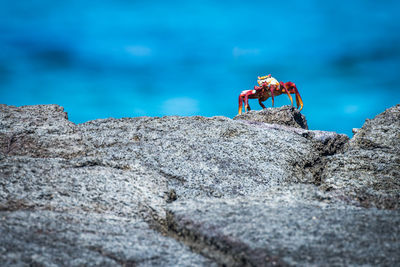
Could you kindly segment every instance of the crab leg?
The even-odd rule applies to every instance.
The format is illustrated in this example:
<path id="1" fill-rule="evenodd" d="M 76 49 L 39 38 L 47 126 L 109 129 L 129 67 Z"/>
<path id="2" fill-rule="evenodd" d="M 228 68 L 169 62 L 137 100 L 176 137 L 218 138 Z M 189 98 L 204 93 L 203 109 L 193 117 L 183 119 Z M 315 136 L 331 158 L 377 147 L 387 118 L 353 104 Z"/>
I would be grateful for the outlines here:
<path id="1" fill-rule="evenodd" d="M 239 98 L 239 108 L 238 113 L 239 115 L 242 114 L 243 101 L 243 97 L 240 93 Z"/>
<path id="2" fill-rule="evenodd" d="M 245 112 L 247 112 L 248 102 L 248 96 L 246 93 L 244 97 L 244 102 Z"/>
<path id="3" fill-rule="evenodd" d="M 272 107 L 274 107 L 274 94 L 273 90 L 274 90 L 273 86 L 270 86 L 269 88 L 271 93 L 272 103 Z"/>
<path id="4" fill-rule="evenodd" d="M 256 89 L 252 90 L 248 90 L 242 91 L 240 95 L 239 96 L 239 108 L 238 113 L 240 114 L 242 113 L 242 109 L 243 103 L 244 101 L 245 109 L 245 113 L 247 110 L 251 110 L 251 109 L 248 102 L 249 96 L 256 94 Z"/>
<path id="5" fill-rule="evenodd" d="M 299 108 L 299 104 L 300 104 L 300 108 L 299 110 L 300 112 L 303 108 L 303 102 L 299 93 L 296 88 L 296 98 L 297 108 Z"/>
<path id="6" fill-rule="evenodd" d="M 301 97 L 298 91 L 296 86 L 293 87 L 294 91 L 294 92 L 296 96 L 296 101 L 297 107 L 299 110 L 300 112 L 303 108 L 303 102 Z M 300 110 L 299 108 L 300 105 Z"/>
<path id="7" fill-rule="evenodd" d="M 281 91 L 284 92 L 284 90 L 287 94 L 291 102 L 291 106 L 293 106 L 293 101 L 292 97 L 289 92 L 285 85 L 284 85 L 282 81 L 280 85 L 285 89 Z"/>
<path id="8" fill-rule="evenodd" d="M 251 90 L 245 90 L 244 92 L 243 90 L 239 96 L 239 108 L 238 113 L 239 115 L 242 114 L 243 102 L 245 106 L 245 112 L 247 111 L 248 107 L 248 95 L 251 94 Z"/>
<path id="9" fill-rule="evenodd" d="M 266 109 L 265 105 L 262 103 L 261 98 L 258 99 L 260 106 L 264 109 Z"/>
<path id="10" fill-rule="evenodd" d="M 250 108 L 248 101 L 248 98 L 251 93 L 252 95 L 252 91 L 248 91 L 250 92 L 246 92 L 245 97 L 245 101 L 244 99 L 245 105 L 245 112 L 248 112 L 246 111 L 251 109 Z"/>

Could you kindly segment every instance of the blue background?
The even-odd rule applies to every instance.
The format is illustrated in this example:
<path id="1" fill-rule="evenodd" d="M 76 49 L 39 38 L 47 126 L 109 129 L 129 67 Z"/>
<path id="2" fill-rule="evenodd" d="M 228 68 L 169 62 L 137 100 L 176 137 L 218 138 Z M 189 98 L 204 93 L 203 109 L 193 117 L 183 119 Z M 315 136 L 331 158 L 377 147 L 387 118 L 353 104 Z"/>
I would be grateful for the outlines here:
<path id="1" fill-rule="evenodd" d="M 351 128 L 361 127 L 365 120 L 400 102 L 399 72 L 400 68 L 400 1 L 378 1 L 366 0 L 344 1 L 295 0 L 279 1 L 112 1 L 4 1 L 0 1 L 0 102 L 11 105 L 58 104 L 64 107 L 73 122 L 79 123 L 98 118 L 171 115 L 236 116 L 239 93 L 256 85 L 257 76 L 269 74 L 281 81 L 292 81 L 296 83 L 304 101 L 304 111 L 311 129 L 331 130 L 351 135 Z M 288 98 L 283 95 L 276 98 L 276 106 L 289 104 Z M 256 100 L 251 100 L 252 109 L 260 109 Z M 271 107 L 271 100 L 267 100 L 266 106 Z"/>

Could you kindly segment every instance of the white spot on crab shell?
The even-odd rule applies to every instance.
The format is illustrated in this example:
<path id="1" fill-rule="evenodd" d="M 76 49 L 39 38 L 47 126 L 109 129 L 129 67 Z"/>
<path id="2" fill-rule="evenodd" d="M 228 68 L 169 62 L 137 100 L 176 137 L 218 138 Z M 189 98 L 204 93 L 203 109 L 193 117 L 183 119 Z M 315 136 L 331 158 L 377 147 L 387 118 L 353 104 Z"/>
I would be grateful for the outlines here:
<path id="1" fill-rule="evenodd" d="M 162 114 L 167 115 L 173 115 L 190 116 L 195 115 L 198 113 L 199 109 L 198 105 L 198 101 L 194 99 L 186 97 L 180 97 L 176 98 L 172 98 L 167 100 L 162 103 L 161 110 Z"/>

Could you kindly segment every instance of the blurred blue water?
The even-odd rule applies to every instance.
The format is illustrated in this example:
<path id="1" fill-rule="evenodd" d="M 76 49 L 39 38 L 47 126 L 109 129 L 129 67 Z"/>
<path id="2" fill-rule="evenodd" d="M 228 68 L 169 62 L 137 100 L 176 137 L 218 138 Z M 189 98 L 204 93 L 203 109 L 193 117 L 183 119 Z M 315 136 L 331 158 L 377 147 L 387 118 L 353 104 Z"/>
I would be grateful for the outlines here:
<path id="1" fill-rule="evenodd" d="M 366 117 L 371 118 L 385 109 L 400 102 L 399 72 L 400 68 L 400 2 L 367 0 L 347 1 L 290 0 L 284 1 L 254 1 L 250 3 L 242 1 L 125 1 L 65 1 L 61 3 L 47 0 L 37 1 L 0 1 L 0 103 L 15 105 L 46 104 L 55 103 L 64 106 L 71 120 L 78 123 L 97 118 L 116 117 L 179 115 L 221 115 L 232 117 L 237 113 L 237 99 L 240 91 L 252 88 L 256 83 L 257 76 L 270 73 L 279 80 L 296 82 L 305 104 L 303 112 L 307 117 L 310 128 L 335 131 L 351 135 L 351 128 L 361 127 Z M 276 97 L 276 106 L 290 103 L 286 96 Z M 260 109 L 257 100 L 250 103 L 253 109 Z M 272 105 L 269 99 L 265 105 Z"/>

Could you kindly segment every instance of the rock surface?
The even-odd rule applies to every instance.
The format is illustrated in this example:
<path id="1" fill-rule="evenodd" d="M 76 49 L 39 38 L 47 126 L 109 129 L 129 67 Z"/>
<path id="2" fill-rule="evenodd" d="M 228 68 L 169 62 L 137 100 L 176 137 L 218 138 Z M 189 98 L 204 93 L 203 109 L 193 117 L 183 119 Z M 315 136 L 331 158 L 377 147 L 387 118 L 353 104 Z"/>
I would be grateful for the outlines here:
<path id="1" fill-rule="evenodd" d="M 238 115 L 233 118 L 235 120 L 242 120 L 254 122 L 262 122 L 272 124 L 276 124 L 289 126 L 304 129 L 308 129 L 307 121 L 304 115 L 301 114 L 298 109 L 297 109 L 292 106 L 284 106 L 277 108 L 267 108 L 260 111 L 254 111 L 252 110 Z"/>
<path id="2" fill-rule="evenodd" d="M 371 120 L 367 120 L 361 129 L 357 130 L 345 151 L 332 157 L 321 176 L 326 190 L 333 190 L 337 194 L 351 201 L 357 201 L 367 207 L 374 206 L 379 208 L 396 209 L 400 209 L 400 105 L 396 105 L 395 107 L 388 109 Z"/>
<path id="3" fill-rule="evenodd" d="M 306 121 L 298 111 L 289 107 L 248 112 L 232 120 L 224 117 L 182 117 L 101 119 L 77 125 L 69 121 L 63 109 L 56 105 L 47 105 L 16 107 L 0 105 L 0 265 L 48 265 L 199 266 L 322 265 L 393 265 L 400 261 L 399 162 L 400 104 L 389 109 L 364 125 L 349 142 L 347 136 L 329 132 L 306 130 Z"/>

